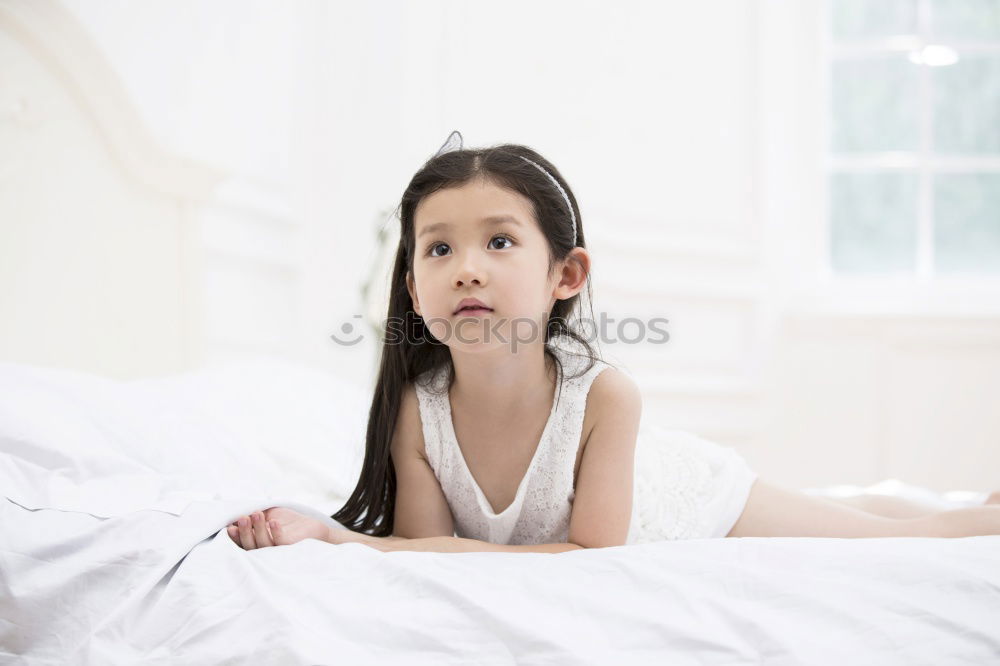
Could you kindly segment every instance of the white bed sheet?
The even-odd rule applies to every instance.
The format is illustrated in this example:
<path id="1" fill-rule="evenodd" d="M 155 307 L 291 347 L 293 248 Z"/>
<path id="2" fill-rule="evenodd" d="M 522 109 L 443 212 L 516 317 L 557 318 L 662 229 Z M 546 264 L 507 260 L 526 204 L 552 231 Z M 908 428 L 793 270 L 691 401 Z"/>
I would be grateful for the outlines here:
<path id="1" fill-rule="evenodd" d="M 235 421 L 270 418 L 285 425 L 289 439 L 271 455 L 247 444 L 268 446 L 268 438 L 236 437 L 219 411 L 211 412 L 212 431 L 187 414 L 177 395 L 210 397 L 234 378 L 233 371 L 154 382 L 104 384 L 103 395 L 80 376 L 73 391 L 67 376 L 7 366 L 0 373 L 0 663 L 205 664 L 213 663 L 586 664 L 983 664 L 1000 662 L 1000 535 L 954 539 L 696 539 L 556 554 L 382 552 L 357 544 L 336 546 L 310 539 L 291 546 L 242 551 L 222 529 L 237 516 L 278 504 L 325 518 L 342 500 L 306 482 L 301 490 L 273 470 L 280 457 L 316 458 L 318 467 L 356 464 L 356 452 L 328 452 L 323 446 L 356 440 L 362 420 L 351 406 L 329 423 L 302 408 L 303 401 L 318 410 L 331 398 L 350 398 L 333 379 L 269 364 L 238 374 L 242 386 L 265 377 L 274 392 L 299 383 L 298 418 L 316 425 L 314 436 L 296 433 L 273 400 L 258 405 L 267 415 L 244 411 Z M 150 400 L 158 401 L 157 428 L 170 419 L 187 422 L 183 443 L 150 434 Z M 30 379 L 37 390 L 30 400 L 15 392 Z M 67 434 L 88 421 L 96 425 L 87 436 Z M 46 401 L 56 394 L 64 404 L 58 412 Z M 341 484 L 356 471 L 331 473 Z M 109 409 L 127 402 L 132 410 Z"/>

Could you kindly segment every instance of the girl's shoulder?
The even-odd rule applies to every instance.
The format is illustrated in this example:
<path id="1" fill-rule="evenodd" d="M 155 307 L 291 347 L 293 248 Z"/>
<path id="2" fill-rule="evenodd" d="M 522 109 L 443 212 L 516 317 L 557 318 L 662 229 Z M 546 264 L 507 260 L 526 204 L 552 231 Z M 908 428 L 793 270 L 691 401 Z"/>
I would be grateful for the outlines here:
<path id="1" fill-rule="evenodd" d="M 588 413 L 592 404 L 595 412 L 606 411 L 610 408 L 625 406 L 641 406 L 641 392 L 637 384 L 630 374 L 613 366 L 602 362 L 596 371 L 596 375 L 591 383 L 587 398 Z"/>

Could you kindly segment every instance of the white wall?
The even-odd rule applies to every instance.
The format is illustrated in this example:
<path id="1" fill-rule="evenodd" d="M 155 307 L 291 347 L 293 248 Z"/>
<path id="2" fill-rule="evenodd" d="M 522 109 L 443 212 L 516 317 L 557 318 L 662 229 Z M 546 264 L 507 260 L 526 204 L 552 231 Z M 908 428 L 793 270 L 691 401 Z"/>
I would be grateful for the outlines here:
<path id="1" fill-rule="evenodd" d="M 99 2 L 64 0 L 100 41 L 156 135 L 167 147 L 229 168 L 234 178 L 205 218 L 209 346 L 215 358 L 267 351 L 307 360 L 354 377 L 370 377 L 375 350 L 370 344 L 337 348 L 327 336 L 363 310 L 358 291 L 372 261 L 374 234 L 415 170 L 457 128 L 471 146 L 513 141 L 531 145 L 560 166 L 580 202 L 594 260 L 595 311 L 615 316 L 669 317 L 672 342 L 665 346 L 601 345 L 608 358 L 628 365 L 646 389 L 645 417 L 690 429 L 742 451 L 763 476 L 793 486 L 872 482 L 892 476 L 934 487 L 992 487 L 1000 460 L 1000 421 L 991 409 L 1000 395 L 1000 292 L 990 285 L 914 285 L 887 289 L 831 282 L 825 266 L 823 167 L 824 100 L 821 3 L 731 0 L 690 3 L 612 2 L 263 2 Z"/>

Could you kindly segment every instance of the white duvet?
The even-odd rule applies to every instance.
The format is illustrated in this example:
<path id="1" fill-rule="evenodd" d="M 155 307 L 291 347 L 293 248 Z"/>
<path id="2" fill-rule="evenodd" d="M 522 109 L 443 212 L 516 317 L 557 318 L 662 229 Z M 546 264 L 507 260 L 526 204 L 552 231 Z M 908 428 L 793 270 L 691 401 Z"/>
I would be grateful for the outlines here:
<path id="1" fill-rule="evenodd" d="M 310 539 L 291 546 L 242 551 L 222 529 L 238 515 L 280 504 L 324 518 L 340 507 L 357 474 L 367 408 L 367 392 L 321 373 L 271 360 L 169 378 L 122 383 L 74 373 L 0 364 L 0 662 L 4 664 L 335 664 L 607 664 L 1000 664 L 1000 536 L 941 539 L 726 538 L 663 542 L 557 554 L 380 552 L 358 544 L 336 546 Z"/>

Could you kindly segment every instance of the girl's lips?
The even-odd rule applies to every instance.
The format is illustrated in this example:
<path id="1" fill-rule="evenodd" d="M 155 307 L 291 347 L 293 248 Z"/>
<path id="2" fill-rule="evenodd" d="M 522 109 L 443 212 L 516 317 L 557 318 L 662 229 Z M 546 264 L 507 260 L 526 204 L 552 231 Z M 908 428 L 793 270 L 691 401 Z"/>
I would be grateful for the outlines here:
<path id="1" fill-rule="evenodd" d="M 455 313 L 455 316 L 482 316 L 492 312 L 492 310 L 487 308 L 465 308 Z"/>

